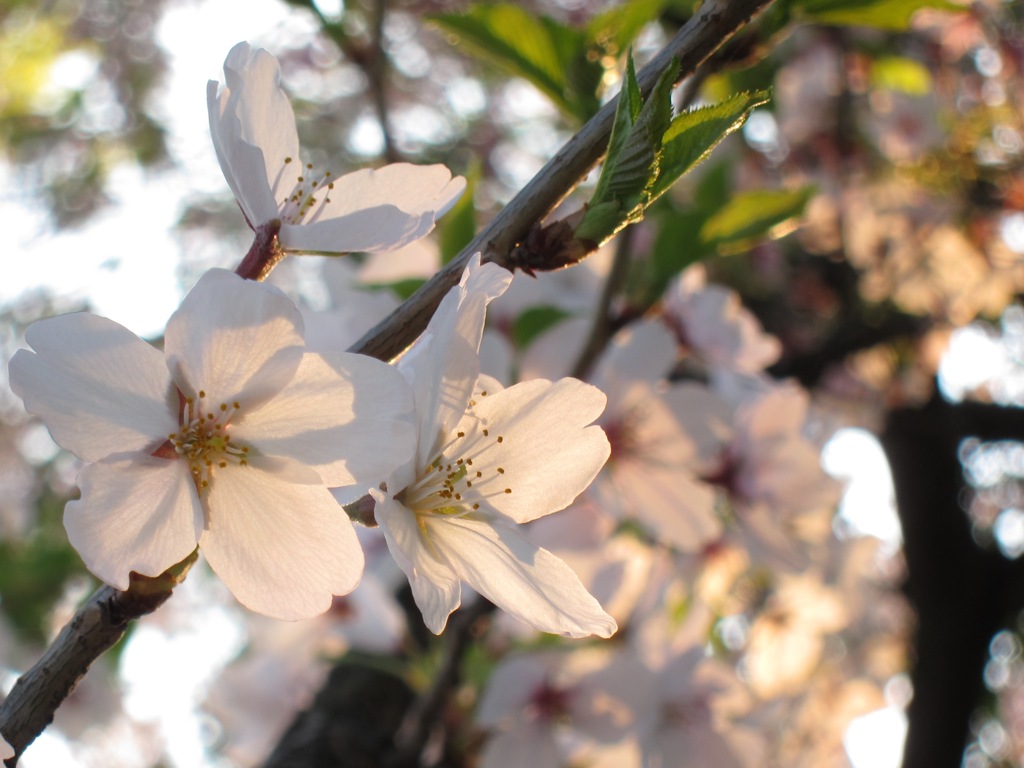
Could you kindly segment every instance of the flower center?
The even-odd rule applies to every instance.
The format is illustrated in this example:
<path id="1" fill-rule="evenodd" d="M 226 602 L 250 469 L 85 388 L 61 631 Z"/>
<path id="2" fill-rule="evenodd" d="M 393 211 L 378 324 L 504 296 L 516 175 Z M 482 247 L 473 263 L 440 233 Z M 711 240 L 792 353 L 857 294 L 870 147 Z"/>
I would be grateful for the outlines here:
<path id="1" fill-rule="evenodd" d="M 503 450 L 504 437 L 491 435 L 490 430 L 479 424 L 468 431 L 458 431 L 440 451 L 438 455 L 419 476 L 416 482 L 399 494 L 404 505 L 418 514 L 449 515 L 465 515 L 480 509 L 483 502 L 501 494 L 511 494 L 512 490 L 504 466 L 496 466 L 494 452 Z"/>
<path id="2" fill-rule="evenodd" d="M 539 720 L 550 722 L 566 721 L 570 714 L 570 707 L 573 694 L 572 689 L 559 688 L 546 679 L 532 694 L 529 703 L 534 709 Z"/>
<path id="3" fill-rule="evenodd" d="M 306 163 L 297 179 L 294 188 L 281 199 L 279 210 L 281 219 L 285 222 L 292 224 L 313 223 L 320 217 L 326 205 L 331 202 L 328 192 L 334 188 L 331 171 L 327 170 L 321 175 L 315 174 L 313 163 Z M 277 200 L 279 191 L 278 187 L 287 167 L 294 162 L 293 158 L 285 157 L 284 164 L 273 184 L 273 192 Z"/>
<path id="4" fill-rule="evenodd" d="M 200 494 L 208 488 L 214 467 L 225 468 L 229 463 L 244 466 L 248 465 L 249 447 L 234 444 L 228 431 L 230 420 L 240 409 L 239 402 L 221 403 L 215 408 L 203 402 L 206 398 L 206 391 L 200 390 L 197 398 L 185 397 L 181 417 L 181 426 L 178 432 L 167 436 L 176 454 L 189 462 L 192 477 Z"/>

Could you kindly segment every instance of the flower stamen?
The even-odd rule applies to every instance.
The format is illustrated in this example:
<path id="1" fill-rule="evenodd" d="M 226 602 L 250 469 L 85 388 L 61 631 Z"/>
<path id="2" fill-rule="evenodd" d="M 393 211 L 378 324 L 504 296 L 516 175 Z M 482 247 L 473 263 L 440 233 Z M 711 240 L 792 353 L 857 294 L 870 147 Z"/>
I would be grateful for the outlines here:
<path id="1" fill-rule="evenodd" d="M 176 454 L 189 462 L 191 475 L 200 493 L 209 487 L 214 466 L 225 468 L 229 463 L 241 466 L 248 466 L 249 447 L 233 444 L 227 430 L 232 417 L 241 409 L 237 401 L 230 406 L 223 402 L 216 408 L 205 411 L 194 397 L 186 397 L 182 411 L 180 429 L 167 437 Z M 200 389 L 198 396 L 200 402 L 206 398 L 206 392 Z"/>

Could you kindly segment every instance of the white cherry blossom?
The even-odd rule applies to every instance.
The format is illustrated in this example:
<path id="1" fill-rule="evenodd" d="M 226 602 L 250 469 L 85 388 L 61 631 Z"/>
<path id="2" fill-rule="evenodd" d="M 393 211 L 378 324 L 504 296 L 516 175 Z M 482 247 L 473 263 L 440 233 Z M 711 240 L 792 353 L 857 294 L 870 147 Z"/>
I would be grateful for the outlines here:
<path id="1" fill-rule="evenodd" d="M 349 593 L 359 581 L 364 557 L 350 522 L 327 487 L 377 481 L 410 455 L 413 432 L 402 416 L 411 406 L 410 390 L 394 368 L 360 355 L 306 353 L 300 313 L 286 296 L 270 286 L 244 280 L 222 269 L 204 274 L 168 323 L 162 352 L 110 320 L 83 312 L 40 321 L 27 329 L 26 340 L 33 350 L 19 350 L 10 363 L 10 383 L 29 411 L 43 419 L 56 442 L 88 463 L 79 473 L 80 499 L 67 503 L 64 522 L 71 542 L 93 574 L 119 589 L 128 589 L 130 572 L 155 577 L 198 547 L 238 600 L 253 610 L 278 618 L 303 619 L 326 611 L 333 595 Z"/>
<path id="2" fill-rule="evenodd" d="M 465 189 L 465 179 L 453 176 L 444 165 L 417 166 L 405 163 L 360 170 L 340 176 L 302 161 L 293 110 L 281 86 L 279 62 L 269 53 L 241 41 L 231 49 L 224 63 L 225 85 L 210 80 L 207 90 L 211 135 L 222 170 L 249 225 L 257 231 L 269 223 L 280 221 L 279 243 L 285 251 L 316 253 L 373 252 L 394 250 L 428 234 L 437 218 L 450 208 Z"/>
<path id="3" fill-rule="evenodd" d="M 608 442 L 600 428 L 592 425 L 606 403 L 602 392 L 575 379 L 524 382 L 504 390 L 494 381 L 474 390 L 479 375 L 479 348 L 486 304 L 506 289 L 511 275 L 497 266 L 480 264 L 477 257 L 466 270 L 460 284 L 445 297 L 420 341 L 399 361 L 399 367 L 413 385 L 419 441 L 415 459 L 389 479 L 386 491 L 373 491 L 376 516 L 395 559 L 407 576 L 427 627 L 439 634 L 460 602 L 462 581 L 509 613 L 539 630 L 571 636 L 610 636 L 617 627 L 566 564 L 550 552 L 531 543 L 516 526 L 566 507 L 592 480 L 608 457 Z"/>

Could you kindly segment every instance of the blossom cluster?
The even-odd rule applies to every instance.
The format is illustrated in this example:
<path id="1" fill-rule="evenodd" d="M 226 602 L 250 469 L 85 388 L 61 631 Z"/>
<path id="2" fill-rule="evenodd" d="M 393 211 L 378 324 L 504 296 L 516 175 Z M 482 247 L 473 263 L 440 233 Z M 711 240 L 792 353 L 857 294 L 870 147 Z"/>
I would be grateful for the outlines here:
<path id="1" fill-rule="evenodd" d="M 573 270 L 526 280 L 475 256 L 438 307 L 422 336 L 390 363 L 344 351 L 357 326 L 368 327 L 391 310 L 390 298 L 360 290 L 359 267 L 340 259 L 322 265 L 332 309 L 313 313 L 279 287 L 216 268 L 201 277 L 169 320 L 159 349 L 109 320 L 86 313 L 54 317 L 31 326 L 10 365 L 11 386 L 62 447 L 81 459 L 80 498 L 67 504 L 64 520 L 71 543 L 97 578 L 126 590 L 133 574 L 157 576 L 198 550 L 238 602 L 264 617 L 307 621 L 301 632 L 254 617 L 248 654 L 224 671 L 207 705 L 224 727 L 227 749 L 242 763 L 257 763 L 326 673 L 326 657 L 351 647 L 388 652 L 400 647 L 407 628 L 394 593 L 407 582 L 427 628 L 441 634 L 452 612 L 478 594 L 503 610 L 485 640 L 489 676 L 475 703 L 476 727 L 485 732 L 482 768 L 555 768 L 564 764 L 670 767 L 682 753 L 695 765 L 812 765 L 817 752 L 802 740 L 797 761 L 780 725 L 813 720 L 814 703 L 837 701 L 835 720 L 793 729 L 831 744 L 849 716 L 882 705 L 879 685 L 846 686 L 829 643 L 859 620 L 884 623 L 885 601 L 848 601 L 872 551 L 835 547 L 829 525 L 839 489 L 821 470 L 812 402 L 802 387 L 764 374 L 781 350 L 731 291 L 709 283 L 699 264 L 672 283 L 655 310 L 624 325 L 583 375 L 576 370 L 607 269 L 600 253 Z M 302 161 L 292 110 L 273 56 L 242 42 L 226 57 L 225 82 L 208 85 L 209 124 L 222 170 L 256 241 L 249 257 L 267 262 L 283 253 L 389 253 L 425 237 L 466 186 L 444 167 L 401 164 L 340 175 Z M 530 307 L 554 308 L 563 320 L 524 342 L 508 332 Z M 593 647 L 536 640 L 534 632 L 609 638 L 623 627 L 616 641 Z"/>
<path id="2" fill-rule="evenodd" d="M 58 444 L 85 462 L 77 480 L 82 495 L 65 507 L 65 525 L 71 543 L 93 574 L 118 589 L 128 589 L 131 575 L 157 576 L 198 550 L 240 603 L 255 611 L 279 619 L 306 619 L 328 611 L 334 598 L 353 592 L 363 573 L 364 555 L 352 522 L 331 490 L 353 488 L 372 494 L 375 515 L 431 629 L 439 633 L 460 603 L 463 582 L 539 629 L 573 636 L 613 634 L 617 626 L 564 563 L 517 532 L 517 525 L 566 507 L 591 482 L 609 455 L 608 441 L 594 422 L 604 408 L 605 396 L 590 385 L 571 379 L 482 390 L 479 378 L 479 348 L 487 303 L 506 289 L 511 273 L 475 259 L 438 309 L 424 335 L 393 365 L 342 351 L 315 351 L 306 344 L 303 316 L 280 289 L 216 268 L 201 276 L 167 324 L 161 350 L 108 319 L 81 312 L 34 323 L 10 365 L 11 385 L 29 412 L 41 418 Z M 301 162 L 294 120 L 275 58 L 242 42 L 226 57 L 224 86 L 211 81 L 208 92 L 210 124 L 218 159 L 247 222 L 256 234 L 255 257 L 270 258 L 269 250 L 324 252 L 394 250 L 426 234 L 465 186 L 444 167 L 400 165 L 334 177 Z"/>

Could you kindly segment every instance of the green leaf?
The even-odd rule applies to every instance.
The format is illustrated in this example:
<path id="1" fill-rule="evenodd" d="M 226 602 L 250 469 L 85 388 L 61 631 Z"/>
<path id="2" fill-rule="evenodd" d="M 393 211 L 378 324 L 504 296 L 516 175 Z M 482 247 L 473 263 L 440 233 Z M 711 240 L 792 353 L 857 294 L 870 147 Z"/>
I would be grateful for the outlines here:
<path id="1" fill-rule="evenodd" d="M 517 348 L 524 349 L 537 337 L 555 325 L 570 317 L 571 313 L 554 306 L 545 305 L 527 309 L 516 318 L 512 328 L 512 339 Z"/>
<path id="2" fill-rule="evenodd" d="M 579 238 L 599 243 L 606 240 L 627 224 L 640 219 L 650 199 L 649 189 L 657 178 L 662 150 L 662 138 L 671 123 L 672 115 L 671 93 L 678 68 L 678 60 L 674 59 L 659 78 L 646 101 L 638 108 L 641 96 L 631 59 L 629 61 L 602 171 L 586 214 L 573 233 Z"/>
<path id="3" fill-rule="evenodd" d="M 529 80 L 567 114 L 579 120 L 587 120 L 600 106 L 596 90 L 603 74 L 602 62 L 589 56 L 589 44 L 584 31 L 564 25 L 548 17 L 533 15 L 514 3 L 478 4 L 463 14 L 442 14 L 429 17 L 445 30 L 455 36 L 460 44 L 479 58 L 490 61 L 509 73 Z"/>
<path id="4" fill-rule="evenodd" d="M 47 632 L 46 619 L 64 591 L 68 579 L 84 572 L 80 559 L 67 542 L 45 534 L 37 534 L 26 540 L 10 541 L 0 544 L 0 561 L 5 565 L 0 571 L 0 596 L 5 616 L 24 637 L 37 641 L 45 641 Z"/>
<path id="5" fill-rule="evenodd" d="M 672 108 L 671 93 L 679 66 L 677 59 L 673 59 L 666 71 L 662 73 L 640 111 L 610 171 L 608 194 L 614 198 L 623 201 L 628 209 L 648 201 L 640 199 L 640 194 L 651 186 L 658 176 L 663 137 L 672 120 Z"/>
<path id="6" fill-rule="evenodd" d="M 909 28 L 912 17 L 917 10 L 927 7 L 952 11 L 964 11 L 966 7 L 946 0 L 790 0 L 790 6 L 795 17 L 799 19 L 823 24 L 863 26 L 898 31 L 903 31 Z"/>
<path id="7" fill-rule="evenodd" d="M 932 91 L 932 79 L 929 69 L 919 62 L 905 57 L 892 56 L 878 59 L 872 63 L 871 76 L 872 85 L 877 88 L 902 92 L 912 96 L 924 96 Z"/>
<path id="8" fill-rule="evenodd" d="M 465 192 L 451 209 L 438 221 L 438 239 L 442 263 L 446 264 L 459 254 L 465 246 L 469 244 L 476 232 L 475 190 L 481 174 L 479 163 L 475 163 L 466 174 L 467 184 Z"/>
<path id="9" fill-rule="evenodd" d="M 642 97 L 635 73 L 634 64 L 631 55 L 627 60 L 626 70 L 614 118 L 608 146 L 603 163 L 602 170 L 591 201 L 592 205 L 598 205 L 608 197 L 607 190 L 612 175 L 611 170 L 615 166 L 642 108 Z"/>
<path id="10" fill-rule="evenodd" d="M 668 0 L 630 0 L 593 17 L 586 26 L 586 35 L 589 40 L 614 55 L 626 49 L 633 41 L 645 25 L 657 18 L 668 3 Z"/>
<path id="11" fill-rule="evenodd" d="M 674 119 L 664 136 L 659 176 L 651 189 L 652 200 L 658 198 L 680 177 L 704 160 L 725 137 L 741 126 L 753 109 L 767 102 L 770 96 L 769 91 L 758 91 L 750 93 L 740 93 L 717 104 L 684 112 Z"/>
<path id="12" fill-rule="evenodd" d="M 797 190 L 757 190 L 741 193 L 730 200 L 726 205 L 705 221 L 699 232 L 699 239 L 708 246 L 713 246 L 720 252 L 734 252 L 748 247 L 754 239 L 770 235 L 770 230 L 792 218 L 801 215 L 808 202 L 815 193 L 815 187 L 805 187 Z"/>

